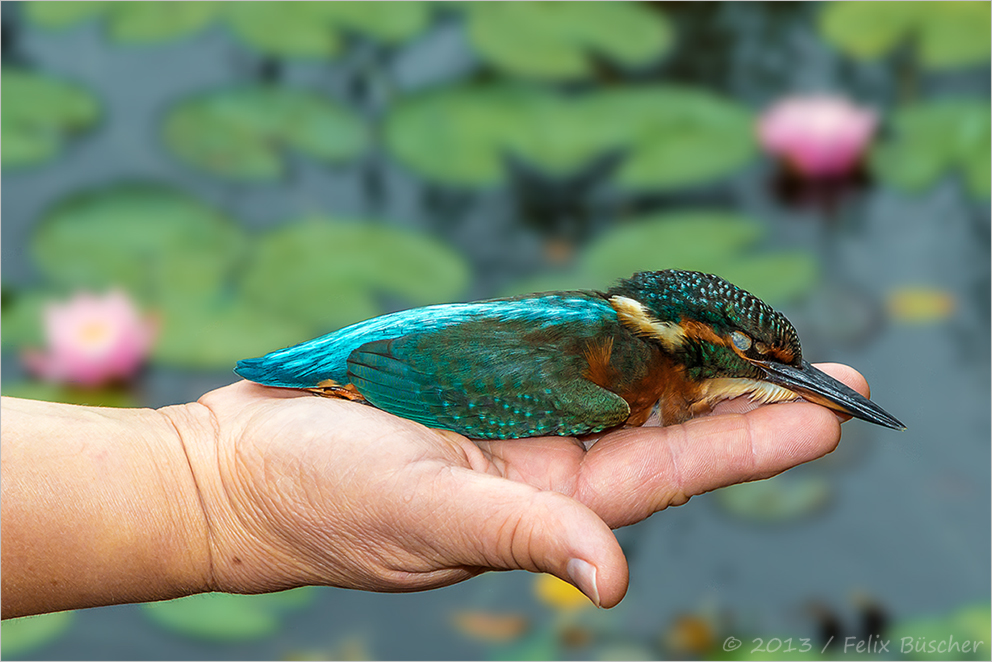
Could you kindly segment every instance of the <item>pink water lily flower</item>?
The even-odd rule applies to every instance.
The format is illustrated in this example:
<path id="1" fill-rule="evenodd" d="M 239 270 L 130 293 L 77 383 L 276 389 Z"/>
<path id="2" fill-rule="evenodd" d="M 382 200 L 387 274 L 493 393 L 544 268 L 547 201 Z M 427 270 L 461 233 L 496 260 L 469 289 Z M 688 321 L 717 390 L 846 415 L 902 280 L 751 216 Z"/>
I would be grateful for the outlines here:
<path id="1" fill-rule="evenodd" d="M 758 129 L 759 140 L 766 151 L 783 159 L 799 174 L 811 178 L 842 176 L 851 172 L 860 161 L 877 128 L 877 116 L 873 110 L 856 106 L 844 97 L 825 95 L 785 98 L 766 110 L 759 120 Z"/>
<path id="2" fill-rule="evenodd" d="M 74 383 L 86 386 L 97 386 L 111 381 L 128 379 L 136 373 L 148 356 L 157 331 L 157 323 L 151 318 L 143 317 L 129 297 L 119 289 L 102 296 L 85 293 L 78 294 L 65 303 L 52 303 L 47 306 L 44 313 L 44 330 L 47 346 L 44 351 L 27 351 L 24 356 L 26 365 L 30 371 L 47 380 Z"/>

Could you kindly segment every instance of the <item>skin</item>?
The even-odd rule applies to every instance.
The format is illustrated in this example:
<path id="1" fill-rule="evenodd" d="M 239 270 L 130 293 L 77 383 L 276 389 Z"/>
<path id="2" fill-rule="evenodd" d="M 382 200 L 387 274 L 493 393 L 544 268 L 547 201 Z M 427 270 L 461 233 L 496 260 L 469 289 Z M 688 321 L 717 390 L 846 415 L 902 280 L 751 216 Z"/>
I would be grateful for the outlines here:
<path id="1" fill-rule="evenodd" d="M 618 430 L 603 436 L 588 451 L 574 438 L 553 437 L 476 443 L 454 433 L 433 430 L 364 405 L 242 382 L 207 393 L 198 402 L 155 410 L 94 408 L 2 398 L 2 618 L 84 607 L 165 599 L 209 591 L 258 593 L 314 584 L 380 591 L 416 591 L 453 584 L 488 570 L 520 569 L 552 573 L 576 585 L 599 606 L 612 607 L 621 601 L 629 585 L 627 563 L 611 529 L 637 522 L 654 513 L 721 486 L 769 477 L 833 451 L 839 441 L 841 417 L 826 408 L 803 402 L 754 407 L 744 399 L 722 403 L 712 415 L 675 426 Z M 820 368 L 868 396 L 863 377 L 847 366 L 828 364 Z"/>

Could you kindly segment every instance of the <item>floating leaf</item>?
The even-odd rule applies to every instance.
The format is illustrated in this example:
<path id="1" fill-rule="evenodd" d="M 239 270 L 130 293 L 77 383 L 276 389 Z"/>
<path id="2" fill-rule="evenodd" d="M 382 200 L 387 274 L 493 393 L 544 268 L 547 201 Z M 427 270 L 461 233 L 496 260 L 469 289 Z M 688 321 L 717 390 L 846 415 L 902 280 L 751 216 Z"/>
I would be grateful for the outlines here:
<path id="1" fill-rule="evenodd" d="M 42 401 L 104 407 L 120 407 L 125 408 L 139 406 L 137 400 L 126 390 L 108 388 L 90 389 L 43 382 L 25 381 L 24 382 L 4 383 L 2 393 L 6 396 Z"/>
<path id="2" fill-rule="evenodd" d="M 32 242 L 33 253 L 43 271 L 58 285 L 72 289 L 84 288 L 100 290 L 116 285 L 123 286 L 147 303 L 157 302 L 168 293 L 181 295 L 189 301 L 211 297 L 218 291 L 232 266 L 245 249 L 245 238 L 240 229 L 224 216 L 195 199 L 165 188 L 148 185 L 118 185 L 75 196 L 58 205 L 45 216 Z"/>
<path id="3" fill-rule="evenodd" d="M 212 92 L 187 100 L 171 111 L 166 121 L 164 131 L 166 144 L 178 157 L 197 168 L 229 179 L 255 181 L 273 179 L 283 174 L 285 153 L 292 149 L 327 163 L 338 163 L 355 158 L 367 148 L 368 130 L 357 115 L 315 92 L 267 86 L 251 86 Z"/>
<path id="4" fill-rule="evenodd" d="M 5 659 L 20 656 L 44 645 L 53 642 L 69 628 L 75 618 L 75 611 L 65 611 L 55 613 L 5 620 L 0 628 L 0 640 L 2 640 L 2 654 Z"/>
<path id="5" fill-rule="evenodd" d="M 20 4 L 25 18 L 36 25 L 46 28 L 53 29 L 64 28 L 103 14 L 113 3 L 108 1 L 90 0 L 75 0 L 69 1 L 59 0 L 45 1 L 24 2 Z"/>
<path id="6" fill-rule="evenodd" d="M 45 161 L 56 155 L 71 136 L 91 127 L 99 117 L 99 107 L 95 97 L 79 85 L 47 76 L 6 66 L 2 73 L 2 94 L 5 101 L 2 106 L 2 163 L 4 167 L 31 165 Z"/>
<path id="7" fill-rule="evenodd" d="M 169 1 L 154 1 L 142 0 L 110 3 L 109 32 L 112 39 L 125 43 L 144 43 L 168 41 L 196 33 L 203 29 L 214 19 L 220 8 L 220 3 L 202 0 L 177 3 Z"/>
<path id="8" fill-rule="evenodd" d="M 751 257 L 744 257 L 721 266 L 717 270 L 720 276 L 739 287 L 748 291 L 767 302 L 775 303 L 795 300 L 810 291 L 819 279 L 819 266 L 817 260 L 811 253 L 799 250 L 763 254 Z"/>
<path id="9" fill-rule="evenodd" d="M 743 166 L 755 154 L 751 115 L 747 110 L 707 93 L 686 88 L 663 86 L 623 89 L 573 96 L 559 95 L 540 88 L 506 84 L 494 84 L 444 88 L 416 96 L 398 104 L 386 121 L 386 142 L 397 158 L 407 166 L 434 181 L 461 186 L 489 186 L 505 182 L 504 160 L 509 153 L 554 174 L 569 174 L 606 152 L 620 150 L 626 155 L 616 179 L 621 186 L 638 189 L 663 189 L 701 183 L 722 177 Z"/>
<path id="10" fill-rule="evenodd" d="M 630 276 L 633 272 L 675 268 L 700 271 L 715 272 L 763 235 L 763 228 L 753 220 L 734 213 L 714 211 L 692 211 L 668 213 L 630 221 L 616 227 L 592 243 L 581 259 L 581 268 L 608 282 Z"/>
<path id="11" fill-rule="evenodd" d="M 887 298 L 887 305 L 890 317 L 898 322 L 924 324 L 943 320 L 953 313 L 956 303 L 954 295 L 948 291 L 923 287 L 905 287 L 891 291 Z"/>
<path id="12" fill-rule="evenodd" d="M 574 269 L 538 276 L 516 284 L 503 294 L 511 295 L 542 291 L 582 289 L 604 290 L 622 278 L 627 278 L 639 271 L 682 269 L 714 273 L 773 305 L 797 298 L 809 292 L 816 284 L 819 274 L 818 263 L 812 254 L 802 251 L 771 252 L 752 254 L 749 250 L 765 232 L 761 224 L 747 217 L 727 212 L 702 210 L 683 212 L 672 212 L 628 221 L 615 227 L 594 241 L 579 258 Z"/>
<path id="13" fill-rule="evenodd" d="M 895 624 L 888 633 L 896 648 L 905 658 L 917 660 L 941 660 L 945 659 L 968 660 L 988 659 L 989 643 L 992 639 L 990 628 L 992 620 L 992 609 L 987 603 L 964 607 L 943 616 L 910 620 Z"/>
<path id="14" fill-rule="evenodd" d="M 403 2 L 390 2 L 335 1 L 331 2 L 303 3 L 314 5 L 311 9 L 317 18 L 324 21 L 334 29 L 344 32 L 356 32 L 379 40 L 386 43 L 399 43 L 419 34 L 429 26 L 432 3 L 415 1 Z M 273 3 L 282 6 L 283 2 Z"/>
<path id="15" fill-rule="evenodd" d="M 20 291 L 12 294 L 5 291 L 2 310 L 2 345 L 4 349 L 13 348 L 22 348 L 30 346 L 39 347 L 43 341 L 43 313 L 45 305 L 56 298 L 53 294 L 39 291 Z"/>
<path id="16" fill-rule="evenodd" d="M 422 2 L 231 2 L 225 3 L 227 21 L 236 35 L 248 45 L 267 55 L 296 58 L 326 58 L 338 55 L 343 45 L 342 33 L 355 32 L 389 43 L 405 40 L 423 31 L 429 23 L 430 6 Z"/>
<path id="17" fill-rule="evenodd" d="M 310 2 L 269 2 L 264 0 L 256 2 L 229 2 L 226 18 L 234 34 L 246 44 L 268 55 L 298 58 L 324 58 L 336 55 L 341 50 L 341 42 L 337 33 L 315 19 Z"/>
<path id="18" fill-rule="evenodd" d="M 64 28 L 97 17 L 105 19 L 108 23 L 108 31 L 113 40 L 124 43 L 150 43 L 167 41 L 186 36 L 202 30 L 213 20 L 221 4 L 208 1 L 184 2 L 180 4 L 159 0 L 152 1 L 94 2 L 87 1 L 77 2 L 25 2 L 25 16 L 34 24 L 51 29 Z"/>
<path id="19" fill-rule="evenodd" d="M 820 19 L 820 29 L 826 39 L 848 54 L 861 59 L 875 59 L 887 53 L 910 39 L 919 50 L 921 63 L 928 68 L 939 69 L 987 63 L 992 49 L 989 26 L 992 16 L 988 2 L 890 2 L 886 3 L 835 2 L 824 4 Z"/>
<path id="20" fill-rule="evenodd" d="M 660 12 L 638 3 L 613 2 L 607 3 L 545 2 L 493 3 L 474 2 L 466 4 L 469 40 L 482 58 L 495 67 L 508 74 L 539 79 L 571 79 L 592 77 L 596 72 L 594 57 L 604 57 L 626 68 L 643 66 L 656 60 L 671 47 L 672 29 Z"/>
<path id="21" fill-rule="evenodd" d="M 671 86 L 650 87 L 612 91 L 589 99 L 595 111 L 588 120 L 600 125 L 616 125 L 623 128 L 623 143 L 630 153 L 616 177 L 620 185 L 633 189 L 667 189 L 704 183 L 724 177 L 747 164 L 756 152 L 753 114 L 746 108 L 702 90 Z"/>
<path id="22" fill-rule="evenodd" d="M 229 369 L 240 359 L 260 355 L 277 348 L 291 345 L 307 339 L 312 335 L 309 326 L 250 305 L 244 301 L 190 303 L 180 298 L 172 298 L 164 304 L 161 337 L 154 347 L 152 359 L 160 363 L 183 366 Z"/>
<path id="23" fill-rule="evenodd" d="M 142 609 L 150 619 L 164 629 L 190 638 L 214 642 L 232 642 L 258 640 L 272 635 L 281 628 L 284 611 L 303 607 L 310 603 L 315 595 L 312 586 L 284 592 L 260 595 L 237 595 L 221 593 L 213 593 L 142 605 Z"/>
<path id="24" fill-rule="evenodd" d="M 876 173 L 888 184 L 913 191 L 919 191 L 931 185 L 950 170 L 961 170 L 971 193 L 977 197 L 989 197 L 992 186 L 990 173 L 992 133 L 990 129 L 990 105 L 987 100 L 969 99 L 946 99 L 938 101 L 917 104 L 897 110 L 891 120 L 895 136 L 872 152 L 871 163 Z"/>
<path id="25" fill-rule="evenodd" d="M 260 238 L 254 258 L 243 282 L 244 290 L 258 305 L 313 326 L 316 331 L 326 331 L 381 313 L 375 296 L 389 293 L 415 305 L 443 302 L 457 296 L 468 283 L 468 270 L 464 260 L 455 252 L 426 236 L 382 225 L 350 223 L 314 217 L 273 231 Z"/>
<path id="26" fill-rule="evenodd" d="M 831 490 L 828 480 L 818 477 L 797 478 L 780 476 L 775 478 L 735 485 L 716 491 L 715 496 L 718 504 L 727 512 L 742 519 L 760 522 L 781 522 L 799 519 L 814 513 L 826 505 L 831 494 Z"/>

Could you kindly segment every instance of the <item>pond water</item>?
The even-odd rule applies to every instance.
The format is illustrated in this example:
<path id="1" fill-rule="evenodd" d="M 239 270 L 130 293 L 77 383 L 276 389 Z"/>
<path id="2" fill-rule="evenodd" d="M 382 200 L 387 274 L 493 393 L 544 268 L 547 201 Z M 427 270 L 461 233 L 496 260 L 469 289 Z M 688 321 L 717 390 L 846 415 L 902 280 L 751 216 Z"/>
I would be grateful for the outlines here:
<path id="1" fill-rule="evenodd" d="M 598 176 L 595 163 L 587 168 L 590 181 L 542 174 L 522 163 L 505 183 L 477 190 L 426 182 L 378 147 L 353 163 L 328 168 L 295 154 L 278 180 L 254 184 L 213 179 L 175 159 L 161 144 L 161 122 L 169 107 L 191 94 L 268 75 L 283 84 L 316 86 L 345 98 L 368 119 L 386 112 L 383 76 L 403 94 L 462 80 L 480 67 L 459 21 L 449 16 L 387 55 L 362 40 L 332 64 L 258 58 L 215 27 L 164 46 L 116 46 L 98 22 L 50 32 L 26 22 L 12 3 L 3 3 L 5 59 L 82 82 L 102 103 L 103 121 L 43 166 L 4 172 L 2 266 L 4 298 L 39 288 L 45 277 L 28 248 L 46 211 L 69 195 L 129 181 L 155 182 L 187 193 L 234 218 L 250 233 L 320 212 L 341 219 L 389 219 L 385 224 L 437 238 L 462 256 L 470 274 L 457 299 L 499 295 L 572 262 L 600 237 L 642 215 L 715 208 L 745 216 L 761 224 L 760 251 L 791 251 L 816 260 L 818 275 L 805 294 L 780 303 L 799 331 L 807 359 L 852 364 L 868 378 L 875 399 L 909 427 L 898 433 L 858 421 L 847 422 L 838 452 L 777 478 L 763 494 L 721 489 L 616 532 L 630 560 L 631 589 L 621 606 L 609 612 L 556 610 L 535 596 L 535 577 L 524 572 L 491 574 L 445 589 L 421 594 L 387 595 L 328 588 L 312 589 L 294 603 L 257 603 L 265 636 L 183 635 L 137 604 L 80 611 L 47 641 L 8 656 L 23 659 L 411 659 L 672 657 L 726 655 L 717 649 L 727 635 L 744 640 L 738 656 L 753 648 L 753 637 L 809 638 L 818 651 L 829 636 L 859 636 L 881 618 L 890 637 L 913 622 L 947 617 L 963 608 L 988 606 L 990 578 L 990 219 L 988 198 L 971 194 L 961 178 L 951 175 L 912 193 L 885 185 L 877 176 L 833 194 L 782 199 L 774 162 L 759 157 L 715 182 L 632 194 Z M 933 73 L 914 66 L 907 53 L 867 62 L 853 60 L 829 45 L 816 31 L 818 4 L 702 3 L 690 8 L 663 3 L 676 44 L 657 66 L 633 76 L 707 88 L 754 110 L 792 91 L 839 90 L 886 115 L 911 100 L 960 95 L 989 100 L 989 66 Z M 131 397 L 145 407 L 185 402 L 235 379 L 224 367 L 183 368 L 161 362 L 144 372 Z M 457 624 L 455 614 L 467 610 L 491 617 L 518 616 L 526 626 L 497 642 L 491 621 L 480 632 Z M 676 646 L 687 614 L 706 626 L 710 641 L 702 650 Z M 27 379 L 15 347 L 3 346 L 3 389 Z M 394 291 L 376 300 L 383 310 L 409 305 Z M 931 315 L 932 299 L 950 303 Z"/>

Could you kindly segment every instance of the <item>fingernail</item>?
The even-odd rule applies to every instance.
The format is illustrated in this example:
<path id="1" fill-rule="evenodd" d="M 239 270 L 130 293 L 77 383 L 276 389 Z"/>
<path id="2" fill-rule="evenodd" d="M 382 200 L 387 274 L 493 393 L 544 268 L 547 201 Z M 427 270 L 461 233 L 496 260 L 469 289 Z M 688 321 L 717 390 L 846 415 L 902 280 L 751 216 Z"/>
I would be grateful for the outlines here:
<path id="1" fill-rule="evenodd" d="M 566 568 L 567 573 L 573 584 L 584 594 L 598 607 L 600 607 L 600 598 L 596 582 L 596 567 L 581 559 L 573 558 L 568 561 Z"/>

